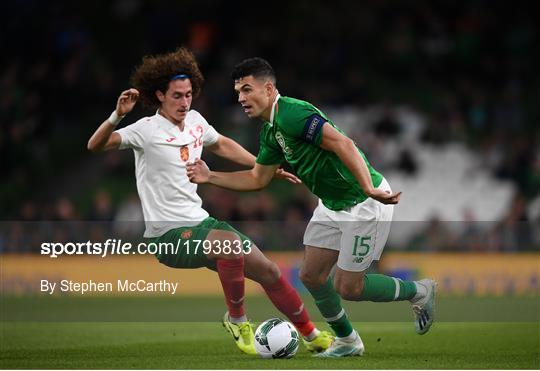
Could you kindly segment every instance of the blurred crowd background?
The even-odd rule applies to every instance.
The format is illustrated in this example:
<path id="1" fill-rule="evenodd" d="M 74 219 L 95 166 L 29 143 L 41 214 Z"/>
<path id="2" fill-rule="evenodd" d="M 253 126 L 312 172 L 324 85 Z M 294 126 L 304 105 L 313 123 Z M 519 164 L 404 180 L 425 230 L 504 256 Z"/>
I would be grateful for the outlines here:
<path id="1" fill-rule="evenodd" d="M 267 4 L 263 9 L 252 4 L 221 1 L 163 1 L 123 0 L 82 2 L 25 0 L 3 4 L 0 39 L 4 56 L 0 62 L 0 164 L 3 177 L 0 188 L 0 218 L 4 221 L 112 221 L 139 224 L 142 217 L 135 184 L 133 154 L 127 150 L 92 156 L 86 149 L 87 140 L 112 111 L 121 90 L 128 88 L 129 76 L 144 55 L 170 51 L 181 45 L 189 47 L 197 56 L 206 79 L 204 90 L 193 106 L 217 129 L 257 154 L 259 123 L 249 121 L 237 104 L 229 75 L 233 66 L 246 57 L 261 56 L 270 61 L 277 73 L 279 91 L 285 95 L 307 100 L 321 108 L 360 145 L 374 166 L 386 176 L 394 188 L 405 192 L 395 216 L 402 224 L 390 248 L 436 251 L 452 250 L 495 251 L 539 250 L 540 243 L 540 125 L 539 36 L 535 16 L 525 2 L 487 1 L 447 2 L 415 1 L 312 2 L 307 0 Z M 302 230 L 317 202 L 304 187 L 275 182 L 263 192 L 240 194 L 205 185 L 199 188 L 205 207 L 215 218 L 243 222 L 244 231 L 264 240 L 260 228 L 283 231 Z M 26 249 L 31 245 L 7 243 L 24 237 L 24 228 L 0 241 L 0 250 Z M 213 156 L 205 156 L 211 168 L 227 170 L 238 168 Z M 139 107 L 120 124 L 126 125 L 149 113 Z M 295 241 L 278 243 L 276 248 L 298 248 L 302 239 L 294 237 Z M 260 226 L 274 220 L 281 227 Z"/>

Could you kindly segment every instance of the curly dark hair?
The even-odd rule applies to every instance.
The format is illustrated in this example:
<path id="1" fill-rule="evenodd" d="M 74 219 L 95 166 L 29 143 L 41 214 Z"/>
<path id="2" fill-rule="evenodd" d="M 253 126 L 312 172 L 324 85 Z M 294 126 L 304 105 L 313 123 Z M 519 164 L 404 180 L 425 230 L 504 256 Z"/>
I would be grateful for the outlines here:
<path id="1" fill-rule="evenodd" d="M 159 107 L 161 103 L 154 93 L 158 90 L 165 94 L 172 78 L 177 75 L 184 74 L 189 76 L 192 86 L 193 97 L 197 97 L 202 89 L 204 79 L 193 53 L 183 47 L 179 47 L 176 51 L 169 53 L 143 57 L 142 63 L 136 68 L 130 79 L 131 85 L 139 90 L 141 103 L 148 108 L 155 108 Z"/>

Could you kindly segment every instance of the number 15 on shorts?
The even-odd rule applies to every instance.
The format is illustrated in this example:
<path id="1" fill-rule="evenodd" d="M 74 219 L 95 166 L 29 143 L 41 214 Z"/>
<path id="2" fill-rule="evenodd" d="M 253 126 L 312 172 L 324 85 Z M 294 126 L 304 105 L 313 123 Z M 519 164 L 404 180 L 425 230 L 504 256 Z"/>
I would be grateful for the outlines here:
<path id="1" fill-rule="evenodd" d="M 363 261 L 364 257 L 369 253 L 370 249 L 371 236 L 354 236 L 354 243 L 353 250 L 352 254 L 354 258 L 353 260 L 355 263 L 359 263 Z"/>

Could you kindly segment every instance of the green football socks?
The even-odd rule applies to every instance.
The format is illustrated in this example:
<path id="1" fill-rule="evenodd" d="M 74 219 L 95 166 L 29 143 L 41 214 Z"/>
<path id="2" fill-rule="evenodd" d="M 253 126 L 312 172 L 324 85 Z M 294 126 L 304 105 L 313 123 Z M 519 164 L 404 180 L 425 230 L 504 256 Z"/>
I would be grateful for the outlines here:
<path id="1" fill-rule="evenodd" d="M 410 300 L 417 294 L 417 289 L 416 284 L 412 281 L 404 281 L 400 279 L 380 274 L 366 274 L 364 277 L 364 285 L 362 293 L 357 300 L 362 301 L 384 302 Z M 320 312 L 338 337 L 345 337 L 351 334 L 353 329 L 345 311 L 341 305 L 341 300 L 334 288 L 333 283 L 330 277 L 326 283 L 317 288 L 308 288 Z"/>
<path id="2" fill-rule="evenodd" d="M 400 279 L 380 274 L 366 274 L 364 277 L 364 287 L 362 293 L 358 299 L 360 301 L 384 302 L 410 300 L 416 295 L 417 291 L 416 284 L 412 281 L 404 281 Z"/>
<path id="3" fill-rule="evenodd" d="M 353 330 L 352 326 L 348 319 L 347 315 L 341 305 L 339 296 L 334 289 L 332 280 L 330 277 L 326 283 L 319 287 L 312 289 L 307 288 L 315 300 L 316 305 L 326 321 L 335 333 L 337 337 L 345 337 L 351 334 Z"/>

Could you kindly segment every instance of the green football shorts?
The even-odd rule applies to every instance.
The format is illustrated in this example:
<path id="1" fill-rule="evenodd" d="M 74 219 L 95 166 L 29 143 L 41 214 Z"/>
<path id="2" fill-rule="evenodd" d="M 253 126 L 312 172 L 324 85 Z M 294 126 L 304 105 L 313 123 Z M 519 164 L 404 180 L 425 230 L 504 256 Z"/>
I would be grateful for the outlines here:
<path id="1" fill-rule="evenodd" d="M 226 222 L 217 220 L 212 217 L 208 217 L 199 224 L 191 227 L 181 227 L 170 230 L 162 236 L 148 239 L 146 243 L 154 243 L 159 246 L 158 251 L 155 255 L 159 261 L 163 264 L 173 268 L 195 268 L 206 267 L 216 271 L 216 261 L 207 258 L 207 254 L 211 252 L 217 253 L 231 251 L 238 252 L 243 250 L 245 254 L 249 253 L 254 245 L 251 239 L 234 228 Z M 237 240 L 231 241 L 211 241 L 206 239 L 211 230 L 223 230 L 233 232 L 240 237 L 241 242 Z"/>

